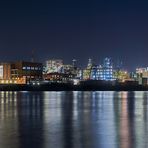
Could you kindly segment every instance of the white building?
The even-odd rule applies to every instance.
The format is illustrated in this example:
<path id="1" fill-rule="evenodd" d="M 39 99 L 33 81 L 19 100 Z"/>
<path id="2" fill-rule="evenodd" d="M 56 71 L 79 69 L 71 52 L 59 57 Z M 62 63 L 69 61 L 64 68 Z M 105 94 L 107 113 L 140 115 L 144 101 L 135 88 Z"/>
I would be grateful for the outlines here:
<path id="1" fill-rule="evenodd" d="M 52 60 L 48 60 L 46 61 L 45 72 L 48 73 L 56 73 L 54 72 L 61 73 L 62 72 L 63 64 L 63 60 L 59 59 L 50 59 Z"/>

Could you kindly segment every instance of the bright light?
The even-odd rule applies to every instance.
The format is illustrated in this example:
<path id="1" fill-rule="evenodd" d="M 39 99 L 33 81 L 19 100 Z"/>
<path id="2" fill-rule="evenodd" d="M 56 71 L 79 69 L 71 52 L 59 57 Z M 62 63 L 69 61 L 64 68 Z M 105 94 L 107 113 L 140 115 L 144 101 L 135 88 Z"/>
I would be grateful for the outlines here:
<path id="1" fill-rule="evenodd" d="M 78 79 L 74 79 L 73 82 L 74 85 L 78 85 L 79 84 L 79 80 Z"/>

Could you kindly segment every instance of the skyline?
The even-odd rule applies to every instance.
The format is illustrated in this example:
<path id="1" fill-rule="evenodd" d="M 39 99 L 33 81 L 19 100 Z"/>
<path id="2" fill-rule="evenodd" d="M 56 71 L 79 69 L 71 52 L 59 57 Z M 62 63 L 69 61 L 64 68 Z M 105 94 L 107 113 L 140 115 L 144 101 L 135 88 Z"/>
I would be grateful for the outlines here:
<path id="1" fill-rule="evenodd" d="M 148 9 L 147 11 L 148 1 L 142 1 L 114 1 L 110 2 L 109 0 L 103 1 L 90 1 L 86 0 L 85 2 L 79 1 L 62 1 L 57 0 L 53 2 L 43 0 L 42 2 L 38 0 L 27 1 L 12 1 L 8 0 L 6 1 L 2 1 L 0 5 L 0 17 L 1 21 L 0 28 L 0 50 L 1 52 L 0 57 L 1 61 L 16 60 L 14 59 L 21 60 L 19 59 L 30 60 L 31 56 L 31 50 L 36 48 L 35 55 L 36 59 L 42 62 L 51 58 L 57 58 L 64 59 L 65 63 L 70 63 L 73 58 L 78 59 L 84 68 L 89 57 L 92 58 L 98 64 L 103 58 L 108 57 L 123 61 L 124 67 L 129 70 L 133 70 L 137 67 L 144 67 L 148 66 L 148 62 L 147 58 L 148 52 L 148 45 L 147 41 L 148 37 L 148 32 L 147 28 L 148 24 Z"/>
<path id="2" fill-rule="evenodd" d="M 18 62 L 36 63 L 39 63 L 43 65 L 43 67 L 46 67 L 47 62 L 50 61 L 58 62 L 60 61 L 64 67 L 64 65 L 66 65 L 73 66 L 74 64 L 77 68 L 84 69 L 88 68 L 90 65 L 90 63 L 92 67 L 96 67 L 103 66 L 105 61 L 105 59 L 109 59 L 110 61 L 110 63 L 114 70 L 117 70 L 118 69 L 130 72 L 134 72 L 138 69 L 142 69 L 141 68 L 145 69 L 147 68 L 148 70 L 148 66 L 142 67 L 143 66 L 139 67 L 137 66 L 133 71 L 129 71 L 124 65 L 124 62 L 119 60 L 119 59 L 117 60 L 113 59 L 110 57 L 100 58 L 100 60 L 96 61 L 95 62 L 92 58 L 88 58 L 86 64 L 85 62 L 85 66 L 81 66 L 83 65 L 79 62 L 81 61 L 76 59 L 70 59 L 72 60 L 68 63 L 64 61 L 66 60 L 58 58 L 49 58 L 45 60 L 42 62 L 39 61 L 41 60 L 37 61 L 38 60 L 34 59 L 34 57 L 30 57 L 30 59 L 29 60 L 19 59 L 21 60 L 16 60 L 16 59 L 12 61 L 13 60 L 1 61 L 0 60 L 0 64 L 8 64 Z"/>

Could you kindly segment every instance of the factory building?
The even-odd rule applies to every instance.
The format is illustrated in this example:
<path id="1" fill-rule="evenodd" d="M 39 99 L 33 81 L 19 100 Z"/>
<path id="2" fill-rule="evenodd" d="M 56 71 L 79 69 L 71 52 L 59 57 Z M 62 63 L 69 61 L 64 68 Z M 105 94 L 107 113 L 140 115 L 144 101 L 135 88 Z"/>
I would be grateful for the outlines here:
<path id="1" fill-rule="evenodd" d="M 42 78 L 42 71 L 43 67 L 41 63 L 29 62 L 20 61 L 18 62 L 1 63 L 0 64 L 0 84 L 24 84 L 29 83 L 34 80 L 41 80 Z"/>

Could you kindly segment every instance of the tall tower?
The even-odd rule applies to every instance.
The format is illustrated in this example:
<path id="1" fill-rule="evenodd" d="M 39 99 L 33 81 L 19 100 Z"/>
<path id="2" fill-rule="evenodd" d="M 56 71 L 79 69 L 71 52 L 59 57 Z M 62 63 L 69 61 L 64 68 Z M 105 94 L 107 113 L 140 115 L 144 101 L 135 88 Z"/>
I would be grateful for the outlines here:
<path id="1" fill-rule="evenodd" d="M 111 59 L 106 57 L 103 62 L 103 67 L 104 67 L 108 68 L 112 66 L 112 62 Z"/>
<path id="2" fill-rule="evenodd" d="M 110 58 L 105 58 L 103 63 L 102 70 L 102 78 L 100 79 L 107 80 L 113 80 L 113 66 L 111 65 L 113 65 Z"/>
<path id="3" fill-rule="evenodd" d="M 91 68 L 93 64 L 92 63 L 92 59 L 89 58 L 88 61 L 88 63 L 87 67 Z"/>
<path id="4" fill-rule="evenodd" d="M 73 67 L 76 67 L 76 61 L 78 60 L 74 59 L 73 58 L 72 63 Z"/>

